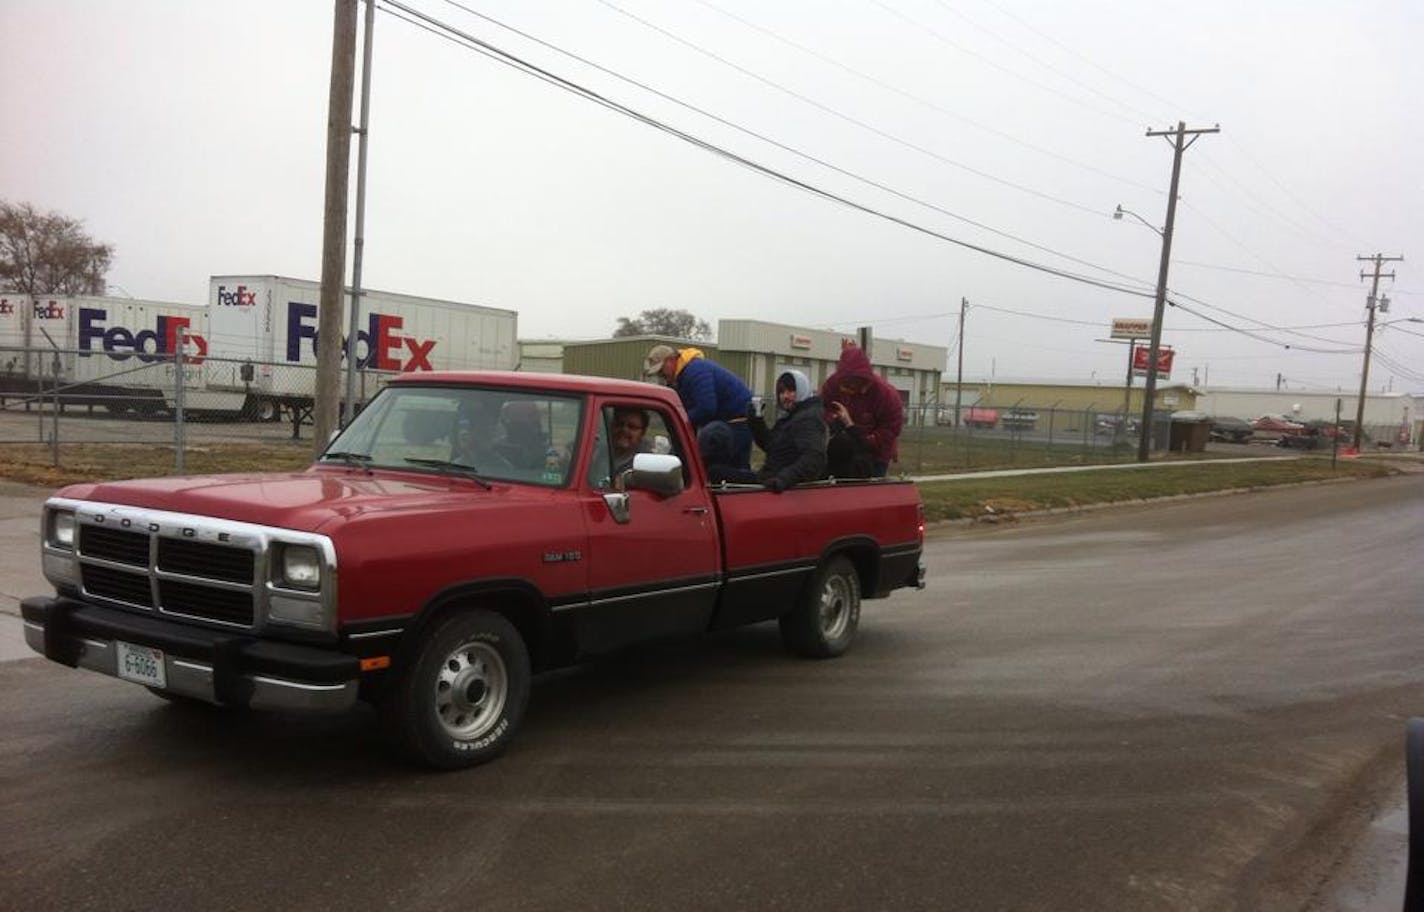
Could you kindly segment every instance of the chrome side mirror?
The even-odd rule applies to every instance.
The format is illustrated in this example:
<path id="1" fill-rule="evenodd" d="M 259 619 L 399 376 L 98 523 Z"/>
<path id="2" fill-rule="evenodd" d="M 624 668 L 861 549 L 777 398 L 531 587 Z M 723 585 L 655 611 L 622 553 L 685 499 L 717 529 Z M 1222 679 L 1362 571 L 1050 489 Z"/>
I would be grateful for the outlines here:
<path id="1" fill-rule="evenodd" d="M 626 474 L 626 489 L 631 490 L 646 490 L 664 497 L 670 497 L 683 491 L 683 469 L 681 460 L 677 456 L 652 453 L 640 453 L 634 457 L 632 467 Z"/>

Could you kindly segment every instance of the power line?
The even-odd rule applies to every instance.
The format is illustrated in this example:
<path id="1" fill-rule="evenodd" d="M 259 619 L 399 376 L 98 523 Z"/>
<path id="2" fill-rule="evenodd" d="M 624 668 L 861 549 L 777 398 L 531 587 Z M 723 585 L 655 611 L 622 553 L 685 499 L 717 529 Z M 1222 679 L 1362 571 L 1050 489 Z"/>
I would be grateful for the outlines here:
<path id="1" fill-rule="evenodd" d="M 1128 80 L 1103 66 L 1047 33 L 1037 28 L 1002 5 L 994 0 L 983 1 L 1041 38 L 1108 76 L 1149 97 L 1164 104 L 1173 110 L 1186 110 L 1184 106 L 1163 97 Z"/>
<path id="2" fill-rule="evenodd" d="M 1066 80 L 1102 100 L 1126 110 L 1142 122 L 1152 122 L 1154 116 L 1120 100 L 1105 94 L 1078 79 L 1071 74 L 1041 59 L 1014 43 L 1002 37 L 942 0 L 936 0 L 941 7 L 973 28 L 985 34 L 1005 47 L 1025 57 L 1054 75 Z"/>
<path id="3" fill-rule="evenodd" d="M 1083 284 L 1137 297 L 1150 297 L 1150 293 L 1138 288 L 1124 286 L 1039 263 L 956 238 L 841 196 L 757 162 L 668 124 L 573 81 L 555 74 L 396 0 L 382 0 L 378 9 L 401 20 L 503 64 L 584 98 L 757 173 L 816 196 L 951 244 L 1027 268 Z"/>
<path id="4" fill-rule="evenodd" d="M 1339 242 L 1324 236 L 1308 228 L 1281 212 L 1257 194 L 1251 187 L 1236 179 L 1207 155 L 1200 156 L 1201 163 L 1213 169 L 1232 186 L 1226 187 L 1206 169 L 1200 170 L 1200 175 L 1216 185 L 1238 202 L 1267 216 L 1273 218 L 1307 239 L 1330 246 L 1339 246 Z"/>
<path id="5" fill-rule="evenodd" d="M 956 43 L 933 28 L 903 13 L 888 6 L 880 0 L 869 0 L 873 5 L 927 33 L 941 43 L 967 56 L 972 57 L 1010 76 L 1100 115 L 1136 126 L 1140 126 L 1140 121 L 1114 112 L 1104 110 L 1023 75 Z"/>
<path id="6" fill-rule="evenodd" d="M 1265 336 L 1254 330 L 1234 326 L 1202 313 L 1177 301 L 1168 300 L 1168 304 L 1201 319 L 1255 340 L 1267 344 L 1283 348 L 1325 354 L 1358 354 L 1360 349 L 1324 349 L 1301 345 L 1280 342 Z M 1276 330 L 1280 327 L 1271 327 Z"/>
<path id="7" fill-rule="evenodd" d="M 863 80 L 941 114 L 967 124 L 991 135 L 1006 140 L 1043 155 L 1086 171 L 1160 196 L 1164 195 L 1160 189 L 1110 172 L 1015 136 L 946 108 L 922 97 L 850 66 L 843 62 L 784 36 L 768 28 L 753 22 L 708 0 L 694 0 L 699 4 L 762 34 Z"/>
<path id="8" fill-rule="evenodd" d="M 951 158 L 935 151 L 872 125 L 763 76 L 619 6 L 611 0 L 595 0 L 600 4 L 637 23 L 748 77 L 839 119 L 940 162 L 960 169 L 990 181 L 1050 202 L 1098 216 L 1103 215 L 1099 209 L 1072 201 L 995 175 Z"/>
<path id="9" fill-rule="evenodd" d="M 1258 160 L 1239 142 L 1228 138 L 1242 155 L 1282 191 L 1285 195 L 1318 221 L 1336 234 L 1359 246 L 1370 246 L 1357 238 L 1350 232 L 1340 227 L 1320 214 L 1302 199 L 1296 196 L 1277 176 L 1275 172 L 1264 165 Z"/>
<path id="10" fill-rule="evenodd" d="M 517 28 L 455 0 L 443 0 L 449 5 L 564 56 L 651 94 L 788 153 L 901 199 L 923 207 L 995 235 L 1109 275 L 1148 287 L 1147 283 L 1136 277 L 1001 230 L 847 169 L 734 122 L 711 111 L 681 99 Z"/>
<path id="11" fill-rule="evenodd" d="M 1294 276 L 1279 272 L 1255 270 L 1174 258 L 1172 262 L 1176 265 L 1216 270 L 1269 278 L 1275 278 L 1287 280 L 1297 283 L 1305 283 L 1354 290 L 1358 289 L 1358 284 Z"/>
<path id="12" fill-rule="evenodd" d="M 1267 266 L 1272 270 L 1279 273 L 1279 269 L 1269 260 L 1256 252 L 1210 217 L 1201 209 L 1188 203 L 1184 203 L 1190 210 L 1220 234 L 1230 240 L 1253 257 Z M 1308 293 L 1315 296 L 1320 300 L 1332 306 L 1336 306 L 1336 303 L 1324 297 L 1317 291 L 1291 279 L 1293 283 Z"/>

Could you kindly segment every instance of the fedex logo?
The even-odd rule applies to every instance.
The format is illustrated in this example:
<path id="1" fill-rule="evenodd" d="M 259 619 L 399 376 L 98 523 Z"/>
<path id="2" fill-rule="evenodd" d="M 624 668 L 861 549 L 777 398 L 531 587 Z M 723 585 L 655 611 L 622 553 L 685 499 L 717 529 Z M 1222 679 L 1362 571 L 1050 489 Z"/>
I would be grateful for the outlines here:
<path id="1" fill-rule="evenodd" d="M 403 326 L 403 317 L 373 312 L 368 315 L 368 329 L 358 331 L 358 346 L 365 344 L 365 356 L 358 355 L 358 367 L 408 372 L 422 370 L 433 371 L 429 358 L 437 340 L 422 340 L 397 334 Z M 301 361 L 302 340 L 310 339 L 313 356 L 317 350 L 319 333 L 316 327 L 317 306 L 289 301 L 288 314 L 286 360 L 293 362 Z M 347 341 L 343 338 L 343 353 Z"/>
<path id="2" fill-rule="evenodd" d="M 250 290 L 244 285 L 238 285 L 235 289 L 230 291 L 224 285 L 219 285 L 217 289 L 217 302 L 219 306 L 249 307 L 256 305 L 256 292 Z"/>
<path id="3" fill-rule="evenodd" d="M 166 356 L 179 350 L 181 334 L 192 323 L 188 317 L 157 316 L 155 329 L 146 329 L 135 332 L 120 326 L 106 327 L 107 311 L 101 308 L 80 307 L 79 312 L 78 344 L 82 356 L 86 357 L 95 352 L 96 348 L 116 360 L 122 361 L 134 356 L 146 363 L 164 360 Z M 188 332 L 185 337 L 197 348 L 197 353 L 189 358 L 189 363 L 201 364 L 209 348 L 204 337 Z"/>
<path id="4" fill-rule="evenodd" d="M 43 303 L 35 300 L 32 305 L 33 309 L 33 316 L 38 319 L 53 320 L 60 320 L 64 318 L 64 306 L 53 300 Z"/>
<path id="5" fill-rule="evenodd" d="M 0 298 L 0 315 L 13 315 L 17 312 L 14 302 L 8 299 Z"/>

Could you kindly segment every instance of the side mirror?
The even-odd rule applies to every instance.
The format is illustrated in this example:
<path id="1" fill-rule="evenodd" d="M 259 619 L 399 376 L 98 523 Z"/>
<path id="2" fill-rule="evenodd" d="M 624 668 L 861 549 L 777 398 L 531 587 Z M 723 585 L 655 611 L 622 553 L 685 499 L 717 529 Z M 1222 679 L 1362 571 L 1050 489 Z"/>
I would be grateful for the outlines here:
<path id="1" fill-rule="evenodd" d="M 640 453 L 634 457 L 632 467 L 626 474 L 626 490 L 646 490 L 664 497 L 672 496 L 683 491 L 683 469 L 681 460 L 677 456 L 651 453 Z"/>

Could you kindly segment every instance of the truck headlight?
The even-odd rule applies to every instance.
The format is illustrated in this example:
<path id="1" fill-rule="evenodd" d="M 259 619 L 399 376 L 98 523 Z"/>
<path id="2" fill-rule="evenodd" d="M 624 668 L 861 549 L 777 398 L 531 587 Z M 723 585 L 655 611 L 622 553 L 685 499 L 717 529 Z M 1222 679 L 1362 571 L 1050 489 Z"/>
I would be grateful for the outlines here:
<path id="1" fill-rule="evenodd" d="M 308 591 L 317 591 L 321 586 L 321 558 L 316 548 L 304 545 L 286 544 L 281 547 L 278 568 L 278 584 L 286 587 Z"/>
<path id="2" fill-rule="evenodd" d="M 50 510 L 49 515 L 49 526 L 46 537 L 48 542 L 52 547 L 70 550 L 74 549 L 75 527 L 75 513 L 70 510 Z"/>

